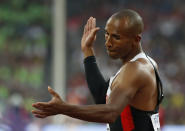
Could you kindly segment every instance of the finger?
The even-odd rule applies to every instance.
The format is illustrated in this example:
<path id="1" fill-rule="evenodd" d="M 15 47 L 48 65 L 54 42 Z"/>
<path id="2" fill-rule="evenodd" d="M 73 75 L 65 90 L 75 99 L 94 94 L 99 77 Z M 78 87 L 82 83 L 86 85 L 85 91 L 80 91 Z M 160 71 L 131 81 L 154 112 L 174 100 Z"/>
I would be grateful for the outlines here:
<path id="1" fill-rule="evenodd" d="M 51 105 L 47 102 L 37 102 L 32 105 L 36 106 L 34 105 L 38 106 L 49 107 Z"/>
<path id="2" fill-rule="evenodd" d="M 37 110 L 33 110 L 31 111 L 33 115 L 42 115 L 45 116 L 43 115 L 48 116 L 52 115 L 52 112 L 50 111 L 45 111 Z"/>
<path id="3" fill-rule="evenodd" d="M 48 116 L 44 115 L 40 115 L 36 114 L 38 115 L 34 115 L 35 117 L 40 118 L 46 118 Z"/>
<path id="4" fill-rule="evenodd" d="M 93 18 L 93 20 L 92 27 L 95 28 L 96 26 L 96 18 Z"/>
<path id="5" fill-rule="evenodd" d="M 48 111 L 44 112 L 46 111 L 34 110 L 32 110 L 32 114 L 37 117 L 42 118 L 49 117 L 47 116 L 55 115 L 51 113 L 51 111 L 46 112 Z"/>
<path id="6" fill-rule="evenodd" d="M 55 97 L 59 97 L 58 98 L 60 97 L 53 89 L 48 86 L 48 90 L 51 95 Z"/>
<path id="7" fill-rule="evenodd" d="M 87 22 L 85 25 L 84 29 L 84 33 L 85 35 L 88 30 L 88 19 Z"/>
<path id="8" fill-rule="evenodd" d="M 35 115 L 46 115 L 48 113 L 38 110 L 32 110 L 32 113 Z"/>
<path id="9" fill-rule="evenodd" d="M 89 22 L 90 26 L 91 27 L 89 27 L 91 31 L 93 28 L 93 17 L 91 17 Z"/>
<path id="10" fill-rule="evenodd" d="M 86 25 L 87 25 L 87 33 L 89 30 L 89 19 L 91 18 L 89 18 Z"/>
<path id="11" fill-rule="evenodd" d="M 43 102 L 39 102 L 32 104 L 32 106 L 40 110 L 48 110 L 50 108 L 50 104 Z"/>
<path id="12" fill-rule="evenodd" d="M 90 31 L 90 24 L 91 16 L 88 20 L 87 25 L 87 31 Z"/>
<path id="13" fill-rule="evenodd" d="M 87 31 L 87 23 L 84 27 L 84 31 L 83 33 L 84 35 Z"/>

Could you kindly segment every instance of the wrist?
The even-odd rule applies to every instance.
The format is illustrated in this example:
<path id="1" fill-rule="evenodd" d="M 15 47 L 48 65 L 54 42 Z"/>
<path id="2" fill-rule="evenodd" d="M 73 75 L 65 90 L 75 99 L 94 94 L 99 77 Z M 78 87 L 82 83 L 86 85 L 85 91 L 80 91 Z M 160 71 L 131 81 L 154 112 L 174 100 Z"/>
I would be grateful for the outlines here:
<path id="1" fill-rule="evenodd" d="M 69 111 L 69 104 L 68 103 L 64 103 L 58 106 L 59 107 L 58 110 L 58 114 L 64 114 Z"/>
<path id="2" fill-rule="evenodd" d="M 85 65 L 92 64 L 92 63 L 96 63 L 96 59 L 95 56 L 89 56 L 85 58 L 83 62 L 84 62 Z"/>
<path id="3" fill-rule="evenodd" d="M 90 56 L 94 56 L 94 53 L 93 48 L 87 48 L 82 51 L 84 55 L 84 59 Z"/>

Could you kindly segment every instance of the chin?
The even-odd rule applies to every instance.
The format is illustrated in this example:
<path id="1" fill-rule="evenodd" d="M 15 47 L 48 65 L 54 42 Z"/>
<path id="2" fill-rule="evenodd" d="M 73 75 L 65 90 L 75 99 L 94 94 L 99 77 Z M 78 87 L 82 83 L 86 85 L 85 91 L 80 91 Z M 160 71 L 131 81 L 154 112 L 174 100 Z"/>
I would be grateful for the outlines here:
<path id="1" fill-rule="evenodd" d="M 107 51 L 109 57 L 113 59 L 119 59 L 119 55 L 115 52 L 111 52 Z"/>
<path id="2" fill-rule="evenodd" d="M 115 59 L 119 59 L 119 57 L 115 55 L 108 54 L 110 58 Z"/>

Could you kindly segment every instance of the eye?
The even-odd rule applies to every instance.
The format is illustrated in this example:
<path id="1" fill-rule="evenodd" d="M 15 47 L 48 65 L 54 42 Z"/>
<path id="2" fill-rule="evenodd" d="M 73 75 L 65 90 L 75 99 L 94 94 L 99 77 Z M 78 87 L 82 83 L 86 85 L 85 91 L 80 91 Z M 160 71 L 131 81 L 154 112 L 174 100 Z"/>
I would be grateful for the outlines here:
<path id="1" fill-rule="evenodd" d="M 105 35 L 109 35 L 110 34 L 106 31 L 105 30 Z"/>
<path id="2" fill-rule="evenodd" d="M 113 36 L 116 40 L 120 40 L 120 36 L 118 35 L 113 35 Z"/>
<path id="3" fill-rule="evenodd" d="M 105 33 L 105 38 L 107 38 L 109 34 L 106 30 Z"/>

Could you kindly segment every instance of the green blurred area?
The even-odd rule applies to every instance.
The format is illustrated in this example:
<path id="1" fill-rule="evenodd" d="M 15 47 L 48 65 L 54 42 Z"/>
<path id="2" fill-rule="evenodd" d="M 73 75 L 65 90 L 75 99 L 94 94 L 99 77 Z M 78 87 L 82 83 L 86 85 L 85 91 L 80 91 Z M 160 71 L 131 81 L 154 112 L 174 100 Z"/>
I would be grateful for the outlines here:
<path id="1" fill-rule="evenodd" d="M 12 43 L 15 43 L 16 41 L 17 40 L 12 40 L 11 41 L 12 37 L 21 36 L 23 37 L 27 28 L 35 24 L 42 26 L 44 28 L 50 28 L 50 11 L 49 6 L 46 6 L 39 3 L 33 2 L 27 2 L 24 0 L 13 0 L 11 1 L 3 2 L 0 6 L 0 50 L 2 50 L 5 48 L 5 44 L 9 41 Z M 38 38 L 38 40 L 43 41 L 44 44 L 47 44 L 47 40 L 46 42 L 47 37 L 46 36 L 42 36 L 42 38 Z"/>
<path id="2" fill-rule="evenodd" d="M 14 87 L 14 83 L 16 83 L 16 87 L 20 87 L 23 85 L 29 85 L 21 88 L 29 88 L 27 87 L 36 88 L 41 88 L 43 84 L 44 70 L 43 70 L 45 62 L 46 52 L 50 39 L 51 18 L 50 11 L 50 4 L 47 3 L 47 1 L 17 0 L 6 1 L 2 0 L 4 1 L 0 1 L 0 56 L 1 60 L 0 67 L 0 85 L 2 82 L 3 86 L 0 88 L 0 92 L 1 92 L 0 96 L 6 95 L 5 87 L 9 89 L 7 91 Z"/>
<path id="3" fill-rule="evenodd" d="M 9 94 L 8 90 L 4 85 L 0 85 L 0 98 L 7 98 Z"/>

